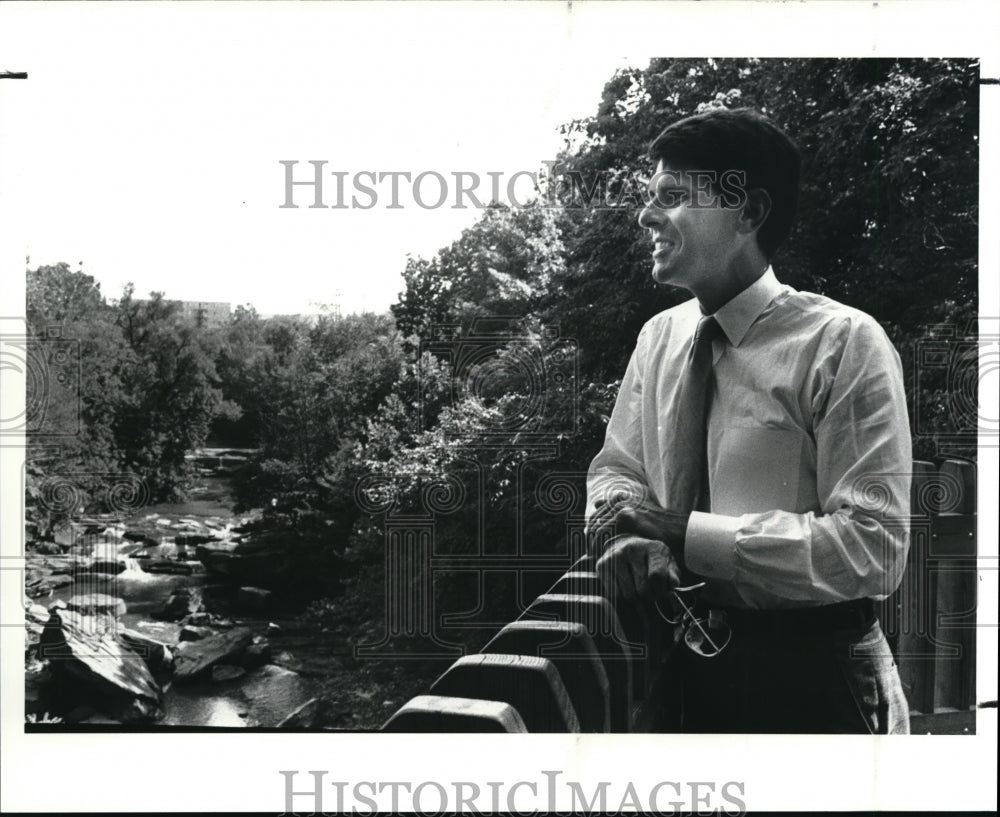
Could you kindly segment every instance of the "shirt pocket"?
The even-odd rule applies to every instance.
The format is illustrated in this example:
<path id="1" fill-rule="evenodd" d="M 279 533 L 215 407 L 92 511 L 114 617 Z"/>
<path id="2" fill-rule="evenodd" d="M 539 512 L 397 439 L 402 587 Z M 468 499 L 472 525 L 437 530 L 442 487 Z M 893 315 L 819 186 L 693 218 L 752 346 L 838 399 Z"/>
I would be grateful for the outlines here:
<path id="1" fill-rule="evenodd" d="M 714 452 L 710 452 L 711 468 L 711 504 L 713 512 L 732 516 L 776 510 L 801 513 L 799 497 L 805 439 L 798 429 L 767 427 L 730 427 L 723 431 Z"/>

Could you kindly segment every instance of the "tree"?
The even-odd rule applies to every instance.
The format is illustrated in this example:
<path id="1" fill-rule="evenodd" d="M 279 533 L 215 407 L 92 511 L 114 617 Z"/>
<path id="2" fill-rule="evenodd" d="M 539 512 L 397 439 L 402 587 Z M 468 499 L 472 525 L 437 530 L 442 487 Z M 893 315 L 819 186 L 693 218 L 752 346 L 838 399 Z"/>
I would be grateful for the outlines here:
<path id="1" fill-rule="evenodd" d="M 123 378 L 124 398 L 116 413 L 114 427 L 125 467 L 143 477 L 153 498 L 165 498 L 182 491 L 190 475 L 186 455 L 203 444 L 222 401 L 214 365 L 215 350 L 212 337 L 181 316 L 177 303 L 165 300 L 162 293 L 152 293 L 148 300 L 136 300 L 129 285 L 116 305 L 116 319 L 130 354 L 130 364 Z"/>
<path id="2" fill-rule="evenodd" d="M 338 319 L 323 315 L 312 325 L 301 319 L 273 319 L 262 323 L 260 337 L 263 342 L 241 372 L 246 384 L 239 387 L 253 401 L 254 431 L 252 442 L 259 450 L 248 470 L 239 480 L 237 495 L 242 507 L 263 507 L 285 513 L 324 510 L 344 518 L 351 515 L 353 485 L 344 471 L 355 441 L 364 434 L 365 423 L 392 391 L 403 367 L 403 353 L 392 320 L 384 316 L 366 315 Z"/>
<path id="3" fill-rule="evenodd" d="M 252 447 L 257 444 L 262 420 L 259 403 L 254 393 L 255 384 L 254 372 L 268 351 L 265 335 L 266 324 L 253 305 L 237 305 L 229 322 L 216 331 L 217 352 L 215 364 L 223 400 L 210 433 L 225 445 L 239 447 Z"/>
<path id="4" fill-rule="evenodd" d="M 210 338 L 179 317 L 177 307 L 156 294 L 148 301 L 135 300 L 130 286 L 116 304 L 108 304 L 92 276 L 70 270 L 65 263 L 28 271 L 26 309 L 30 336 L 27 347 L 34 417 L 29 421 L 27 505 L 29 518 L 42 534 L 58 520 L 82 511 L 108 511 L 110 480 L 129 474 L 142 485 L 141 496 L 152 501 L 182 492 L 188 472 L 185 456 L 203 443 L 209 425 L 220 404 L 213 366 Z"/>
<path id="5" fill-rule="evenodd" d="M 563 269 L 563 244 L 557 213 L 543 208 L 512 209 L 495 203 L 486 209 L 480 220 L 462 232 L 458 239 L 430 260 L 409 258 L 403 276 L 407 286 L 391 309 L 402 334 L 428 340 L 435 324 L 459 324 L 467 326 L 477 317 L 523 315 L 532 311 L 539 298 L 547 291 L 553 278 Z"/>
<path id="6" fill-rule="evenodd" d="M 27 395 L 26 512 L 29 525 L 44 534 L 55 523 L 101 499 L 102 475 L 120 471 L 120 449 L 111 423 L 122 396 L 122 376 L 128 361 L 128 354 L 100 288 L 92 276 L 72 271 L 66 263 L 29 270 L 26 277 L 26 314 L 29 334 L 24 348 L 28 379 Z"/>

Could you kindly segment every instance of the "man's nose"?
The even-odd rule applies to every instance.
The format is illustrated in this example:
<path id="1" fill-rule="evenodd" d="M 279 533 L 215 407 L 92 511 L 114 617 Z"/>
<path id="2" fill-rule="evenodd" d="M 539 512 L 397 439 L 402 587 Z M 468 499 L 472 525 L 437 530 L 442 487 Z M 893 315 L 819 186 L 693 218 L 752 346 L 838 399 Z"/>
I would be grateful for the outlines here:
<path id="1" fill-rule="evenodd" d="M 645 206 L 639 211 L 638 220 L 638 224 L 644 228 L 651 228 L 657 226 L 660 222 L 661 217 L 655 207 L 650 204 Z"/>

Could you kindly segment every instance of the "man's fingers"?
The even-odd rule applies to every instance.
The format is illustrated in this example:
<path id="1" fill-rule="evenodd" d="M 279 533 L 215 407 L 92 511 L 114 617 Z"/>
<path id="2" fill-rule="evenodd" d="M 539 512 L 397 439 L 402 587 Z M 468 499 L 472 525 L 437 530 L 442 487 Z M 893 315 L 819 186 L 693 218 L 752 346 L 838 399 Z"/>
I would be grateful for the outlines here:
<path id="1" fill-rule="evenodd" d="M 601 580 L 605 595 L 613 597 L 617 592 L 615 572 L 612 566 L 613 552 L 609 551 L 603 554 L 598 560 L 596 566 L 596 570 Z"/>
<path id="2" fill-rule="evenodd" d="M 630 599 L 646 599 L 649 595 L 649 565 L 648 561 L 649 549 L 646 542 L 633 540 L 624 543 L 623 552 L 625 564 L 625 569 L 628 573 L 631 594 Z"/>
<path id="3" fill-rule="evenodd" d="M 607 593 L 616 599 L 634 602 L 641 600 L 648 602 L 668 595 L 670 590 L 679 584 L 679 568 L 669 549 L 661 543 L 653 540 L 632 538 L 613 544 L 597 562 L 597 571 Z"/>
<path id="4" fill-rule="evenodd" d="M 657 600 L 669 600 L 671 596 L 671 591 L 681 585 L 681 576 L 680 565 L 669 548 L 657 542 L 659 546 L 650 550 L 649 557 L 649 583 L 652 597 Z"/>
<path id="5" fill-rule="evenodd" d="M 612 537 L 624 533 L 636 532 L 631 508 L 623 508 L 618 504 L 598 500 L 595 504 L 596 511 L 589 521 L 587 529 L 588 546 L 591 556 L 599 557 L 603 554 L 608 542 Z"/>
<path id="6" fill-rule="evenodd" d="M 605 553 L 609 541 L 612 537 L 614 533 L 613 524 L 613 518 L 608 517 L 604 518 L 599 518 L 594 516 L 588 526 L 587 535 L 587 545 L 589 553 L 592 557 L 599 558 Z"/>
<path id="7" fill-rule="evenodd" d="M 633 602 L 637 597 L 637 590 L 629 553 L 628 543 L 619 543 L 612 546 L 599 560 L 597 564 L 597 571 L 608 596 L 613 599 L 625 599 Z"/>

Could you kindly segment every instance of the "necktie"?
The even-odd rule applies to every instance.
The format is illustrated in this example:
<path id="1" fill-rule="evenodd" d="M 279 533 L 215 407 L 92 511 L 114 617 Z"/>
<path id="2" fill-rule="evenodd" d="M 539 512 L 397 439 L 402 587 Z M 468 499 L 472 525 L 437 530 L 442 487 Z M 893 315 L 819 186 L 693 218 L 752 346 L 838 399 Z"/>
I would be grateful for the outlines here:
<path id="1" fill-rule="evenodd" d="M 725 336 L 715 317 L 703 316 L 699 323 L 688 350 L 687 365 L 682 375 L 672 413 L 674 439 L 672 443 L 674 459 L 669 465 L 672 486 L 671 497 L 677 505 L 670 510 L 683 513 L 706 506 L 708 490 L 707 457 L 707 418 L 712 372 L 712 340 Z"/>

